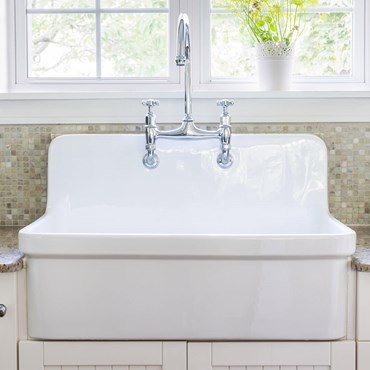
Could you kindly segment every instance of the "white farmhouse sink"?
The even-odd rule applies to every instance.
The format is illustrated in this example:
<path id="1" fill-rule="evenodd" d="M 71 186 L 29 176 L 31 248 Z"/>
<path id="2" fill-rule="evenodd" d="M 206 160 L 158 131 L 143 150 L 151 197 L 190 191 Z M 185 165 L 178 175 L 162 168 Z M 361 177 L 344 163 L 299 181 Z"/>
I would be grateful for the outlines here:
<path id="1" fill-rule="evenodd" d="M 119 340 L 131 339 L 266 340 L 328 340 L 344 337 L 346 329 L 348 257 L 355 251 L 355 233 L 332 217 L 328 211 L 327 188 L 327 153 L 325 145 L 319 138 L 309 135 L 234 135 L 232 142 L 233 165 L 228 169 L 221 169 L 216 162 L 220 144 L 215 140 L 162 140 L 158 142 L 159 168 L 150 171 L 142 165 L 145 142 L 143 135 L 69 135 L 56 138 L 49 147 L 48 204 L 45 216 L 20 231 L 20 248 L 27 256 L 29 336 L 42 339 L 96 339 Z"/>

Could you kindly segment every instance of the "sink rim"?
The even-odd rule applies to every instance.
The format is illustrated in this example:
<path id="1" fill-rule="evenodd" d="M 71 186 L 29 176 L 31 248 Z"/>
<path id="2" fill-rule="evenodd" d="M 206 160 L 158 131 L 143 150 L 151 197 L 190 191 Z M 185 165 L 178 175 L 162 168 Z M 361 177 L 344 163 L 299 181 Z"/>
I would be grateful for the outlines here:
<path id="1" fill-rule="evenodd" d="M 255 234 L 233 235 L 209 235 L 153 234 L 94 234 L 32 233 L 32 227 L 27 227 L 19 231 L 19 249 L 29 256 L 34 257 L 48 256 L 61 258 L 70 256 L 88 258 L 111 258 L 115 257 L 146 258 L 176 257 L 193 258 L 213 257 L 220 258 L 245 258 L 292 257 L 296 258 L 311 257 L 338 257 L 351 256 L 356 250 L 356 233 L 345 225 L 339 223 L 343 232 L 334 234 L 271 234 L 259 235 Z"/>

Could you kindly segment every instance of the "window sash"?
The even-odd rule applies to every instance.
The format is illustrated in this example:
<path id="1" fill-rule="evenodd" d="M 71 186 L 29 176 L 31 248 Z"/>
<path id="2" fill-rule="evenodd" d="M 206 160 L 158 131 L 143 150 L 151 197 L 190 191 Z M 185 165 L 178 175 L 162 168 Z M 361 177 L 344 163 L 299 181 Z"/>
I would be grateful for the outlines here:
<path id="1" fill-rule="evenodd" d="M 53 91 L 57 92 L 86 91 L 84 86 L 90 91 L 123 91 L 164 92 L 179 91 L 183 82 L 182 73 L 174 62 L 176 52 L 175 47 L 175 40 L 177 24 L 177 18 L 180 11 L 188 13 L 191 19 L 192 39 L 193 89 L 201 93 L 209 91 L 241 92 L 257 91 L 257 83 L 240 79 L 236 80 L 228 79 L 212 79 L 210 73 L 210 19 L 210 0 L 171 0 L 169 11 L 169 38 L 169 78 L 105 78 L 75 78 L 71 79 L 59 78 L 41 78 L 27 76 L 27 59 L 26 0 L 15 1 L 14 9 L 11 9 L 9 33 L 13 36 L 10 45 L 13 57 L 10 63 L 10 73 L 13 77 L 10 83 L 11 91 Z M 365 49 L 365 35 L 370 33 L 369 25 L 370 19 L 370 6 L 365 4 L 365 0 L 355 0 L 353 19 L 353 77 L 306 77 L 295 78 L 293 89 L 297 90 L 318 91 L 370 91 L 370 74 L 366 64 L 370 59 L 369 48 Z M 112 9 L 108 11 L 114 13 L 135 11 L 130 9 Z M 38 13 L 38 9 L 29 9 L 28 13 Z M 86 13 L 89 9 L 81 9 L 81 12 Z M 16 16 L 14 24 L 11 16 Z M 136 13 L 144 9 L 135 9 Z M 161 8 L 155 8 L 156 13 Z M 56 11 L 48 8 L 51 12 Z"/>
<path id="2" fill-rule="evenodd" d="M 145 84 L 153 85 L 180 84 L 180 77 L 178 69 L 174 63 L 169 63 L 168 71 L 169 73 L 168 77 L 102 77 L 101 68 L 101 15 L 106 14 L 131 14 L 129 13 L 144 14 L 168 13 L 169 20 L 168 33 L 169 42 L 168 59 L 174 62 L 176 54 L 174 35 L 176 35 L 177 23 L 177 18 L 180 11 L 180 0 L 169 0 L 169 8 L 104 8 L 100 7 L 101 0 L 96 0 L 96 7 L 93 9 L 89 8 L 75 9 L 39 9 L 37 8 L 27 9 L 27 0 L 23 0 L 15 2 L 16 35 L 23 35 L 14 39 L 16 52 L 15 69 L 16 75 L 15 84 L 50 85 L 59 91 L 57 87 L 59 84 L 65 88 L 69 85 L 76 87 L 79 85 L 96 85 L 98 89 L 105 84 L 107 89 L 115 89 L 115 85 L 120 85 L 124 84 L 128 89 Z M 31 63 L 28 57 L 31 46 L 31 24 L 27 20 L 28 15 L 34 14 L 91 14 L 95 15 L 96 32 L 96 76 L 92 77 L 78 77 L 74 78 L 52 77 L 34 77 L 28 75 L 32 68 Z"/>
<path id="3" fill-rule="evenodd" d="M 325 77 L 295 76 L 293 79 L 293 89 L 302 90 L 331 90 L 346 89 L 351 90 L 358 89 L 360 84 L 365 85 L 365 20 L 370 10 L 365 8 L 365 0 L 355 0 L 354 6 L 345 8 L 323 7 L 310 8 L 310 12 L 316 13 L 323 12 L 352 12 L 352 22 L 353 26 L 352 39 L 352 76 L 331 76 Z M 199 84 L 198 88 L 201 90 L 212 90 L 229 91 L 233 90 L 238 91 L 253 91 L 257 89 L 257 82 L 251 78 L 213 77 L 211 74 L 211 45 L 210 41 L 211 21 L 211 14 L 227 13 L 227 11 L 220 9 L 211 9 L 210 4 L 210 0 L 203 0 L 199 8 L 200 16 L 200 31 L 203 35 L 201 44 L 198 48 L 202 51 L 201 64 L 201 72 L 199 76 Z"/>

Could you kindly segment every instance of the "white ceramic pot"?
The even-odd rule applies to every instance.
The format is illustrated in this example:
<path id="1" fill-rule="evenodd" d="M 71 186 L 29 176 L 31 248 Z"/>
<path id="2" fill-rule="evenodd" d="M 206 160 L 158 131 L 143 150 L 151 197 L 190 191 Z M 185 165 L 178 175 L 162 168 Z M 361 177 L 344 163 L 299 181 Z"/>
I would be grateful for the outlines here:
<path id="1" fill-rule="evenodd" d="M 294 61 L 294 45 L 287 45 L 279 43 L 268 42 L 257 44 L 257 67 L 259 86 L 261 90 L 268 91 L 290 90 L 291 86 L 293 65 Z"/>

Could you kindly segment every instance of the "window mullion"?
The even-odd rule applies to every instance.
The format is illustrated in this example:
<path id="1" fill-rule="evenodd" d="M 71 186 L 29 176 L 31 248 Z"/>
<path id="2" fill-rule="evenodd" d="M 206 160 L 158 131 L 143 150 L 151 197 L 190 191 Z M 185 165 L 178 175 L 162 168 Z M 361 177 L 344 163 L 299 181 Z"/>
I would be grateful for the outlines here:
<path id="1" fill-rule="evenodd" d="M 365 82 L 365 31 L 365 21 L 366 17 L 365 0 L 356 0 L 355 6 L 355 10 L 352 17 L 353 30 L 352 35 L 352 54 L 353 62 L 352 60 L 353 70 L 353 79 L 357 82 Z"/>
<path id="2" fill-rule="evenodd" d="M 331 76 L 333 77 L 319 76 L 315 77 L 305 76 L 296 78 L 297 87 L 309 84 L 315 84 L 317 89 L 321 89 L 320 85 L 322 84 L 322 88 L 326 90 L 326 84 L 334 84 L 341 83 L 343 87 L 347 84 L 349 89 L 353 88 L 353 84 L 365 82 L 364 72 L 365 68 L 364 40 L 365 34 L 365 4 L 366 0 L 355 0 L 353 6 L 339 7 L 335 6 L 329 7 L 314 7 L 309 9 L 307 13 L 347 13 L 352 14 L 353 18 L 352 25 L 352 54 L 352 75 L 347 78 L 343 76 Z M 202 21 L 203 25 L 202 30 L 203 34 L 202 47 L 203 56 L 202 61 L 202 74 L 201 83 L 204 90 L 223 89 L 228 85 L 228 89 L 238 89 L 237 84 L 246 84 L 250 87 L 244 86 L 248 89 L 256 89 L 250 78 L 241 78 L 213 77 L 211 73 L 212 69 L 211 59 L 212 37 L 211 30 L 212 14 L 222 14 L 231 13 L 229 9 L 212 8 L 210 0 L 206 0 L 207 6 L 203 8 L 203 12 Z"/>
<path id="3" fill-rule="evenodd" d="M 223 13 L 229 11 L 225 9 L 211 9 L 210 0 L 169 0 L 169 9 L 141 8 L 136 9 L 126 8 L 114 9 L 101 7 L 102 0 L 95 0 L 95 9 L 27 9 L 25 0 L 13 0 L 17 11 L 16 28 L 16 39 L 15 43 L 17 60 L 15 61 L 16 73 L 16 83 L 34 85 L 69 84 L 74 83 L 83 85 L 93 83 L 87 79 L 44 78 L 40 79 L 28 77 L 28 71 L 31 71 L 32 55 L 32 33 L 31 14 L 81 13 L 95 15 L 96 41 L 96 73 L 97 85 L 103 83 L 118 85 L 122 83 L 132 86 L 147 83 L 154 86 L 156 78 L 102 78 L 102 14 L 111 13 L 163 13 L 168 12 L 169 21 L 168 32 L 168 69 L 169 77 L 158 78 L 158 84 L 162 85 L 159 89 L 164 89 L 167 83 L 168 90 L 176 89 L 176 84 L 180 83 L 182 76 L 181 70 L 175 65 L 174 60 L 176 52 L 176 36 L 177 20 L 179 12 L 189 12 L 192 31 L 192 45 L 193 79 L 194 90 L 206 91 L 215 89 L 227 91 L 238 91 L 243 84 L 243 89 L 256 89 L 252 80 L 212 78 L 211 70 L 211 13 Z M 357 82 L 359 90 L 364 88 L 364 82 L 369 83 L 370 71 L 365 63 L 370 60 L 370 48 L 366 47 L 367 40 L 365 32 L 369 33 L 369 29 L 365 30 L 366 20 L 370 21 L 370 7 L 366 5 L 366 0 L 354 0 L 353 6 L 340 8 L 332 7 L 318 7 L 310 9 L 309 12 L 318 13 L 340 13 L 347 12 L 353 14 L 352 47 L 352 77 L 345 78 L 341 76 L 325 77 L 303 77 L 297 80 L 297 89 L 302 88 L 327 89 L 327 86 L 339 84 L 345 89 L 354 89 Z M 94 63 L 90 74 L 94 74 Z"/>
<path id="4" fill-rule="evenodd" d="M 198 13 L 200 17 L 199 22 L 200 39 L 199 41 L 200 45 L 199 49 L 200 53 L 200 83 L 202 84 L 211 82 L 211 31 L 211 4 L 210 0 L 205 0 L 199 3 L 200 8 Z"/>
<path id="5" fill-rule="evenodd" d="M 168 60 L 169 82 L 172 83 L 180 83 L 180 73 L 179 68 L 175 65 L 176 51 L 176 44 L 177 26 L 177 22 L 179 14 L 182 9 L 183 1 L 185 0 L 170 0 L 170 5 L 168 14 L 169 20 L 168 31 L 169 29 L 168 40 Z"/>
<path id="6" fill-rule="evenodd" d="M 97 79 L 102 77 L 102 73 L 101 52 L 101 0 L 96 0 L 96 75 Z"/>

